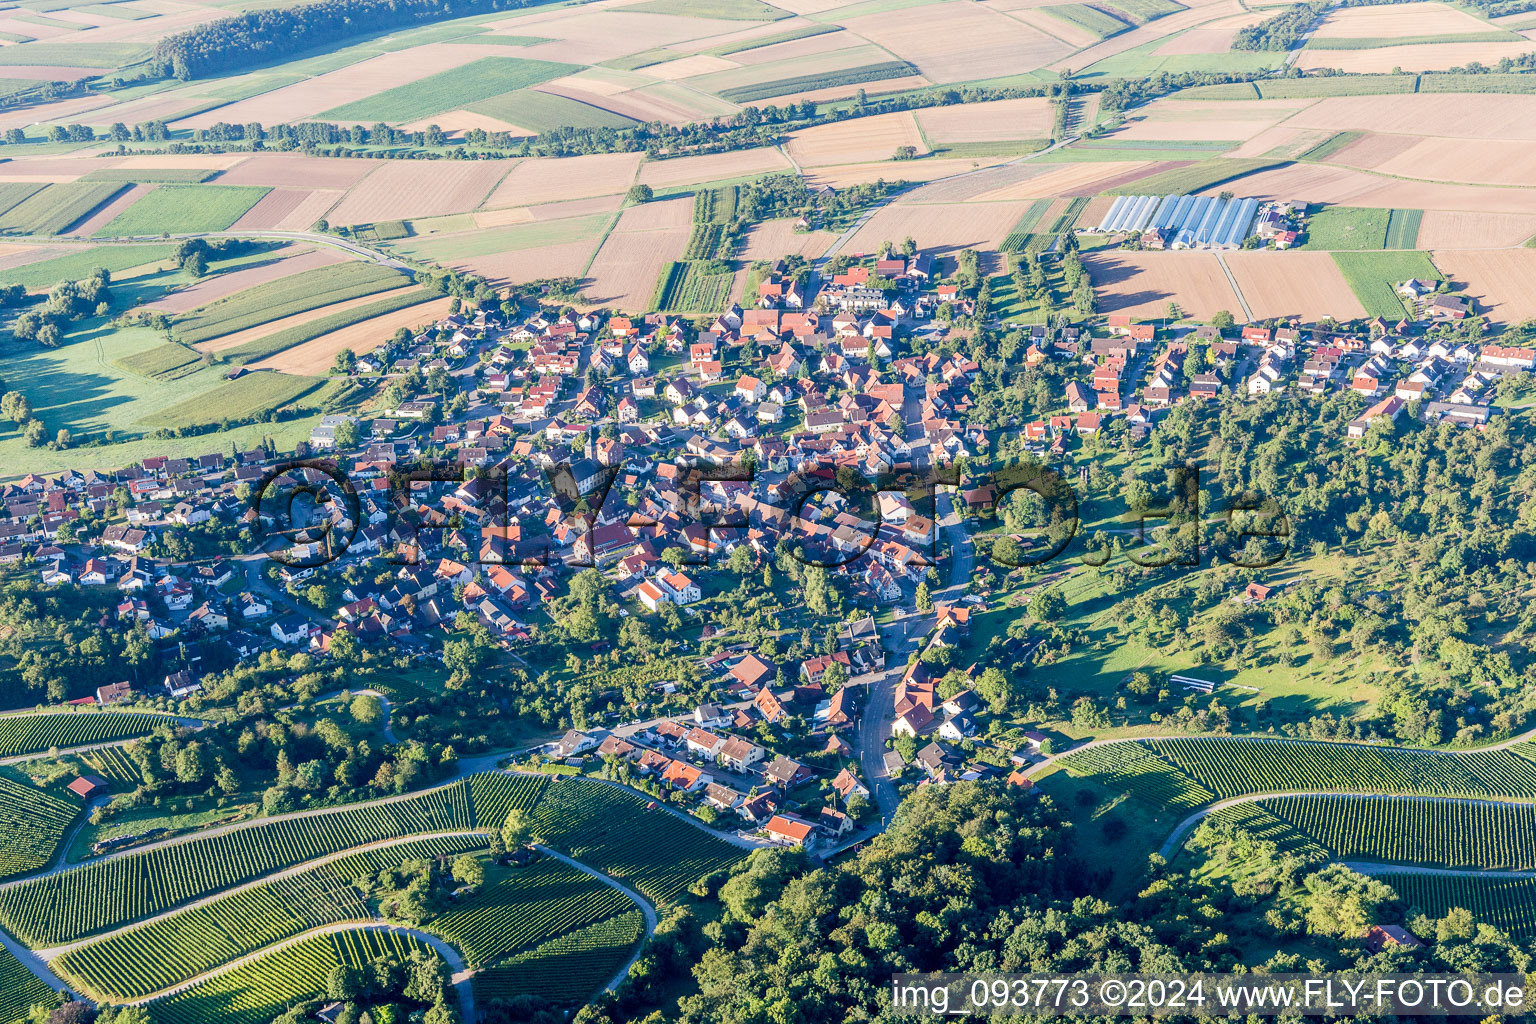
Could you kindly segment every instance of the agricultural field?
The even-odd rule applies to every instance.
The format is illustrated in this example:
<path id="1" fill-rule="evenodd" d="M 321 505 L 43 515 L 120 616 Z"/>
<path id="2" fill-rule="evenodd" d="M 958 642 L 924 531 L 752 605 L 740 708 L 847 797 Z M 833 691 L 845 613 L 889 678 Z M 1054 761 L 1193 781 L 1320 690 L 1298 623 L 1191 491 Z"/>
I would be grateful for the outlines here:
<path id="1" fill-rule="evenodd" d="M 263 187 L 212 185 L 164 185 L 146 193 L 109 223 L 95 232 L 97 237 L 123 237 L 220 231 L 230 227 L 268 193 Z"/>
<path id="2" fill-rule="evenodd" d="M 384 955 L 397 962 L 407 960 L 413 951 L 433 952 L 417 938 L 380 926 L 362 927 L 316 935 L 289 944 L 155 1004 L 156 1024 L 203 1024 L 214 1019 L 228 1024 L 267 1024 L 294 1002 L 323 995 L 329 975 L 337 964 L 362 968 L 375 958 Z"/>
<path id="3" fill-rule="evenodd" d="M 583 1002 L 621 967 L 643 935 L 644 922 L 640 911 L 634 910 L 605 919 L 556 938 L 479 973 L 473 979 L 476 998 L 490 1001 L 529 993 L 565 1005 Z"/>
<path id="4" fill-rule="evenodd" d="M 306 249 L 301 246 L 285 246 L 260 256 L 256 261 L 219 273 L 207 275 L 146 304 L 145 307 L 171 314 L 185 313 L 249 288 L 272 283 L 284 277 L 311 271 L 343 261 L 344 257 L 334 250 L 323 248 Z"/>
<path id="5" fill-rule="evenodd" d="M 476 821 L 480 826 L 490 828 L 499 827 L 512 809 L 528 810 L 535 806 L 549 784 L 548 777 L 528 775 L 511 775 L 503 773 L 480 773 L 470 776 L 468 783 Z"/>
<path id="6" fill-rule="evenodd" d="M 24 1020 L 31 1006 L 38 1003 L 49 1003 L 54 997 L 53 991 L 32 973 L 8 950 L 0 949 L 0 1020 L 10 1024 Z"/>
<path id="7" fill-rule="evenodd" d="M 325 317 L 308 327 L 270 336 L 262 341 L 226 351 L 224 358 L 230 360 L 253 358 L 255 352 L 271 350 L 276 353 L 249 364 L 253 370 L 269 370 L 301 376 L 322 377 L 334 365 L 337 354 L 346 348 L 358 355 L 366 354 L 388 341 L 399 328 L 417 329 L 429 325 L 450 312 L 452 298 L 447 296 L 430 297 L 419 291 L 398 293 L 348 312 Z M 305 334 L 311 335 L 308 339 L 289 344 L 290 338 Z M 316 324 L 325 326 L 317 332 Z"/>
<path id="8" fill-rule="evenodd" d="M 494 869 L 483 888 L 431 922 L 431 930 L 453 944 L 471 966 L 488 966 L 509 955 L 634 908 L 632 902 L 622 892 L 552 858 L 544 858 L 529 865 L 507 869 Z"/>
<path id="9" fill-rule="evenodd" d="M 1494 250 L 1436 250 L 1433 254 L 1434 261 L 1447 279 L 1475 301 L 1479 313 L 1500 324 L 1511 325 L 1536 317 L 1536 291 L 1530 287 L 1531 274 L 1536 272 L 1536 250 L 1519 248 Z"/>
<path id="10" fill-rule="evenodd" d="M 463 852 L 483 847 L 484 836 L 472 833 L 391 844 L 335 859 L 289 876 L 247 887 L 187 910 L 70 950 L 53 960 L 51 966 L 97 996 L 117 1002 L 146 997 L 277 942 L 329 924 L 367 919 L 372 915 L 351 883 L 356 877 L 411 860 Z"/>
<path id="11" fill-rule="evenodd" d="M 26 235 L 60 235 L 129 186 L 115 182 L 61 182 L 46 186 L 22 199 L 0 213 L 0 233 Z"/>
<path id="12" fill-rule="evenodd" d="M 273 871 L 372 842 L 425 833 L 467 830 L 474 827 L 467 784 L 460 783 L 398 802 L 339 809 L 308 817 L 286 818 L 196 837 L 140 852 L 105 858 L 64 872 L 0 890 L 0 925 L 34 949 L 71 942 L 169 910 Z"/>
<path id="13" fill-rule="evenodd" d="M 1395 890 L 1404 903 L 1434 917 L 1442 917 L 1455 907 L 1471 911 L 1479 921 L 1485 921 L 1520 941 L 1529 941 L 1536 933 L 1536 879 L 1489 876 L 1448 876 L 1402 871 L 1372 872 Z"/>
<path id="14" fill-rule="evenodd" d="M 174 248 L 170 244 L 110 246 L 81 246 L 51 257 L 0 271 L 0 281 L 22 285 L 30 290 L 44 290 L 63 280 L 78 280 L 88 277 L 96 267 L 104 267 L 117 276 L 120 272 L 160 263 L 169 259 Z"/>
<path id="15" fill-rule="evenodd" d="M 1206 320 L 1222 309 L 1240 315 L 1241 305 L 1215 254 L 1194 252 L 1110 252 L 1085 254 L 1083 261 L 1099 297 L 1099 311 L 1138 317 L 1162 317 L 1169 301 L 1176 302 L 1186 315 Z"/>
<path id="16" fill-rule="evenodd" d="M 398 287 L 407 282 L 399 272 L 375 265 L 349 262 L 326 267 L 282 279 L 226 297 L 175 319 L 172 330 L 175 339 L 185 344 L 203 344 L 206 351 L 218 351 L 221 346 L 205 344 L 227 335 L 289 316 Z"/>
<path id="17" fill-rule="evenodd" d="M 721 312 L 730 304 L 732 288 L 735 276 L 730 270 L 713 270 L 708 264 L 695 261 L 674 261 L 663 271 L 649 308 L 661 311 L 689 313 Z"/>
<path id="18" fill-rule="evenodd" d="M 470 64 L 407 84 L 322 112 L 319 118 L 344 123 L 402 123 L 415 121 L 445 112 L 469 107 L 473 104 L 570 74 L 580 69 L 575 65 L 539 60 L 524 60 L 507 57 L 484 57 Z"/>
<path id="19" fill-rule="evenodd" d="M 685 822 L 661 808 L 646 810 L 646 799 L 621 788 L 591 779 L 567 779 L 549 787 L 530 817 L 533 831 L 540 841 L 633 887 L 655 903 L 671 902 L 700 876 L 733 863 L 742 853 L 736 847 Z"/>
<path id="20" fill-rule="evenodd" d="M 641 312 L 653 296 L 663 268 L 681 256 L 691 232 L 691 201 L 682 198 L 648 203 L 626 209 L 595 255 L 586 275 L 591 280 L 585 291 L 593 303 L 631 312 Z"/>
<path id="21" fill-rule="evenodd" d="M 1109 788 L 1127 792 L 1156 805 L 1193 810 L 1213 801 L 1214 794 L 1178 768 L 1175 764 L 1139 743 L 1119 743 L 1101 746 L 1070 755 L 1062 761 L 1066 771 L 1075 777 L 1089 777 Z"/>
<path id="22" fill-rule="evenodd" d="M 1309 215 L 1307 222 L 1306 240 L 1300 248 L 1308 250 L 1378 250 L 1384 248 L 1390 211 L 1383 209 L 1340 207 L 1329 207 Z"/>
<path id="23" fill-rule="evenodd" d="M 1401 252 L 1386 251 L 1382 252 L 1346 252 L 1333 254 L 1334 260 L 1369 315 L 1393 319 L 1401 318 L 1407 310 L 1393 288 L 1395 283 L 1414 278 L 1424 281 L 1438 281 L 1444 279 L 1426 253 L 1411 251 Z"/>
<path id="24" fill-rule="evenodd" d="M 1328 253 L 1294 250 L 1289 252 L 1236 251 L 1223 254 L 1223 259 L 1253 317 L 1259 320 L 1300 315 L 1309 319 L 1332 317 L 1341 322 L 1366 316 L 1365 310 L 1341 272 L 1338 265 Z"/>
<path id="25" fill-rule="evenodd" d="M 0 758 L 44 752 L 54 748 L 66 749 L 146 735 L 170 719 L 159 714 L 125 712 L 68 712 L 64 713 L 23 714 L 0 717 Z"/>
<path id="26" fill-rule="evenodd" d="M 1429 799 L 1319 796 L 1278 798 L 1262 801 L 1262 807 L 1341 860 L 1367 860 L 1429 867 L 1536 870 L 1536 805 Z"/>
<path id="27" fill-rule="evenodd" d="M 72 796 L 60 797 L 39 789 L 28 780 L 0 769 L 0 880 L 42 869 L 52 862 L 67 831 L 78 815 L 79 809 Z"/>
<path id="28" fill-rule="evenodd" d="M 233 422 L 254 418 L 264 418 L 273 411 L 288 406 L 325 383 L 324 378 L 295 376 L 267 371 L 253 371 L 186 400 L 169 406 L 139 422 L 147 427 L 172 429 L 183 426 Z"/>

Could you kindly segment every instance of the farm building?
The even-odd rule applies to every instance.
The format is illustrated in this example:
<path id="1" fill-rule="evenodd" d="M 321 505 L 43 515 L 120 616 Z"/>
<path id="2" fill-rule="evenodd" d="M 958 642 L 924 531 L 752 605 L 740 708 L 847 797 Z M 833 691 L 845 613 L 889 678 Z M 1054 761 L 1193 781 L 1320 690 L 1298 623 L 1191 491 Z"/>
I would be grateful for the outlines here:
<path id="1" fill-rule="evenodd" d="M 1177 249 L 1200 248 L 1238 248 L 1250 232 L 1258 206 L 1258 200 L 1170 194 L 1162 197 L 1152 195 L 1116 197 L 1096 229 L 1100 232 L 1141 232 L 1148 246 Z"/>

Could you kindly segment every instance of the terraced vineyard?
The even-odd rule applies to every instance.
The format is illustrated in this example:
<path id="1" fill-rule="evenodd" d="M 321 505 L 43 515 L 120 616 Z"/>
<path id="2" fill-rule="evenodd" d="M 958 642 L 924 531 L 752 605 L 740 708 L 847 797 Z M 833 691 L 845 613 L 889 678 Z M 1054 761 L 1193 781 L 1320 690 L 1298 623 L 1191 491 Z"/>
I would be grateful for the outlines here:
<path id="1" fill-rule="evenodd" d="M 1284 798 L 1261 801 L 1264 809 L 1293 826 L 1299 834 L 1327 848 L 1338 859 L 1369 859 L 1397 863 L 1458 868 L 1483 868 L 1517 870 L 1536 870 L 1536 806 L 1419 799 L 1317 796 Z"/>
<path id="2" fill-rule="evenodd" d="M 51 965 L 94 995 L 118 1002 L 145 997 L 273 944 L 322 925 L 371 917 L 368 909 L 351 883 L 356 877 L 410 860 L 461 852 L 484 846 L 483 836 L 470 835 L 459 837 L 435 837 L 362 852 L 302 872 L 253 887 L 63 953 Z"/>
<path id="3" fill-rule="evenodd" d="M 0 890 L 0 925 L 34 949 L 67 943 L 156 914 L 303 861 L 377 841 L 415 834 L 467 830 L 474 826 L 467 784 L 463 782 L 404 800 L 275 821 L 87 864 L 81 867 Z"/>
<path id="4" fill-rule="evenodd" d="M 481 773 L 471 776 L 468 781 L 475 818 L 478 825 L 485 828 L 499 828 L 504 822 L 509 811 L 514 808 L 529 810 L 537 803 L 549 781 L 546 776 L 510 775 L 503 773 Z"/>
<path id="5" fill-rule="evenodd" d="M 51 989 L 24 967 L 20 961 L 7 950 L 0 948 L 0 1021 L 4 1024 L 16 1024 L 25 1017 L 32 1004 L 52 1001 L 54 997 Z"/>
<path id="6" fill-rule="evenodd" d="M 1177 808 L 1193 809 L 1214 801 L 1214 794 L 1170 762 L 1139 743 L 1114 743 L 1067 755 L 1062 762 L 1069 773 L 1077 777 L 1092 776 L 1105 785 L 1125 792 L 1152 803 Z"/>
<path id="7" fill-rule="evenodd" d="M 1279 851 L 1314 861 L 1328 859 L 1329 852 L 1308 836 L 1300 832 L 1289 822 L 1270 812 L 1261 803 L 1251 802 L 1224 808 L 1208 816 L 1204 821 L 1214 825 L 1224 825 L 1242 829 L 1259 839 L 1275 843 Z"/>
<path id="8" fill-rule="evenodd" d="M 429 928 L 454 945 L 471 965 L 487 965 L 505 956 L 624 911 L 634 905 L 623 893 L 551 857 L 525 867 L 512 869 L 432 922 Z"/>
<path id="9" fill-rule="evenodd" d="M 566 1004 L 584 1001 L 622 966 L 642 934 L 643 918 L 639 911 L 629 911 L 569 933 L 510 959 L 475 976 L 474 987 L 477 1004 L 524 994 L 538 995 L 553 1002 Z"/>
<path id="10" fill-rule="evenodd" d="M 406 960 L 414 950 L 430 954 L 433 950 L 411 935 L 379 929 L 357 929 L 308 937 L 155 1004 L 153 1013 L 156 1024 L 206 1024 L 212 1020 L 225 1024 L 266 1024 L 292 1004 L 324 994 L 330 972 L 339 964 L 360 968 L 381 955 L 396 961 Z"/>
<path id="11" fill-rule="evenodd" d="M 131 787 L 139 785 L 143 780 L 142 772 L 137 764 L 132 760 L 121 746 L 102 748 L 84 755 L 82 759 L 100 776 L 121 782 Z"/>
<path id="12" fill-rule="evenodd" d="M 1480 921 L 1487 922 L 1519 940 L 1529 941 L 1536 936 L 1536 879 L 1437 875 L 1410 872 L 1400 873 L 1379 874 L 1379 879 L 1390 885 L 1409 907 L 1416 907 L 1432 917 L 1443 917 L 1452 908 L 1459 907 L 1470 911 Z"/>
<path id="13" fill-rule="evenodd" d="M 1142 741 L 1142 745 L 1171 761 L 1220 798 L 1264 792 L 1380 792 L 1422 795 L 1536 799 L 1536 763 L 1508 750 L 1447 753 L 1314 742 L 1232 738 L 1176 738 Z"/>
<path id="14" fill-rule="evenodd" d="M 147 713 L 117 712 L 74 712 L 66 713 L 14 715 L 0 718 L 0 758 L 48 751 L 55 747 L 68 748 L 146 735 L 158 725 L 174 721 L 166 716 Z"/>
<path id="15" fill-rule="evenodd" d="M 701 876 L 726 866 L 742 856 L 741 850 L 679 819 L 660 807 L 647 810 L 647 801 L 623 789 L 591 779 L 568 778 L 550 785 L 530 819 L 537 840 L 633 886 L 654 902 L 669 902 Z"/>
<path id="16" fill-rule="evenodd" d="M 50 863 L 70 826 L 79 812 L 78 805 L 45 792 L 29 782 L 0 772 L 0 880 L 42 869 Z"/>

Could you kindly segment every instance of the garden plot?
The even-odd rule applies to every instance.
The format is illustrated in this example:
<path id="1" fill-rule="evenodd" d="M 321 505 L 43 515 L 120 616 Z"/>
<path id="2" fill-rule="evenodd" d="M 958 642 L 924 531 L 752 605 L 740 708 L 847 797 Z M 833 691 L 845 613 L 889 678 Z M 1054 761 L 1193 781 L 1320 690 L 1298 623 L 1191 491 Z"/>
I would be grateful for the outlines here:
<path id="1" fill-rule="evenodd" d="M 916 66 L 922 74 L 937 84 L 1017 74 L 1043 66 L 1073 51 L 1073 46 L 1001 13 L 971 2 L 944 2 L 839 20 L 837 22 Z"/>
<path id="2" fill-rule="evenodd" d="M 1286 252 L 1247 251 L 1227 253 L 1223 257 L 1255 319 L 1299 316 L 1308 322 L 1327 317 L 1342 321 L 1366 317 L 1366 312 L 1330 255 L 1325 252 Z M 1231 308 L 1233 314 L 1241 316 L 1241 309 Z"/>
<path id="3" fill-rule="evenodd" d="M 594 258 L 587 275 L 591 283 L 584 289 L 593 303 L 632 312 L 643 311 L 654 291 L 660 275 L 670 262 L 680 259 L 690 234 L 693 201 L 690 197 L 635 206 L 626 209 Z"/>
<path id="4" fill-rule="evenodd" d="M 1169 301 L 1176 302 L 1186 315 L 1208 321 L 1217 311 L 1226 310 L 1240 317 L 1241 305 L 1214 254 L 1198 252 L 1116 252 L 1084 254 L 1083 259 L 1094 285 L 1101 312 L 1140 317 L 1162 317 Z"/>
<path id="5" fill-rule="evenodd" d="M 488 208 L 531 205 L 623 193 L 634 183 L 644 156 L 639 153 L 597 154 L 565 158 L 542 158 L 525 160 L 514 166 L 484 204 Z"/>
<path id="6" fill-rule="evenodd" d="M 348 192 L 330 213 L 328 219 L 332 224 L 345 225 L 432 216 L 475 210 L 517 162 L 502 160 L 483 161 L 392 161 L 384 164 Z"/>
<path id="7" fill-rule="evenodd" d="M 1054 121 L 1054 109 L 1046 98 L 1021 98 L 984 103 L 962 104 L 923 109 L 915 113 L 916 120 L 931 144 L 959 144 L 1047 138 L 1051 135 Z"/>

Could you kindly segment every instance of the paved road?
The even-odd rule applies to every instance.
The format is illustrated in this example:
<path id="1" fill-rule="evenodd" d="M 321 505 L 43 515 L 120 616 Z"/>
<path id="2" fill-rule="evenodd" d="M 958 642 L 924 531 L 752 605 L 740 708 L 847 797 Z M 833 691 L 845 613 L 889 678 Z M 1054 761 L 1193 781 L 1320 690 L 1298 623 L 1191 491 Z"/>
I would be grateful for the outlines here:
<path id="1" fill-rule="evenodd" d="M 1346 861 L 1343 866 L 1359 873 L 1369 875 L 1418 874 L 1445 877 L 1458 877 L 1508 879 L 1525 879 L 1536 878 L 1536 871 L 1519 871 L 1484 869 L 1451 869 L 1370 862 Z"/>
<path id="2" fill-rule="evenodd" d="M 1217 260 L 1239 302 L 1245 320 L 1252 322 L 1255 318 L 1238 283 L 1219 250 L 1216 253 Z"/>
<path id="3" fill-rule="evenodd" d="M 628 960 L 605 985 L 605 990 L 614 991 L 627 977 L 631 968 L 640 958 L 645 948 L 646 942 L 653 935 L 658 923 L 657 913 L 651 903 L 636 891 L 603 873 L 548 847 L 534 844 L 535 849 L 589 875 L 602 883 L 623 893 L 640 909 L 645 921 L 645 934 Z"/>
<path id="4" fill-rule="evenodd" d="M 1165 859 L 1169 859 L 1181 846 L 1184 839 L 1200 820 L 1223 809 L 1269 799 L 1297 797 L 1344 799 L 1357 798 L 1397 800 L 1409 799 L 1447 803 L 1498 806 L 1520 805 L 1529 806 L 1536 801 L 1496 800 L 1383 792 L 1363 792 L 1353 793 L 1308 791 L 1302 790 L 1250 794 L 1223 800 L 1205 807 L 1189 815 L 1175 827 L 1158 851 Z"/>

